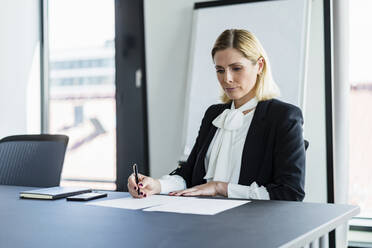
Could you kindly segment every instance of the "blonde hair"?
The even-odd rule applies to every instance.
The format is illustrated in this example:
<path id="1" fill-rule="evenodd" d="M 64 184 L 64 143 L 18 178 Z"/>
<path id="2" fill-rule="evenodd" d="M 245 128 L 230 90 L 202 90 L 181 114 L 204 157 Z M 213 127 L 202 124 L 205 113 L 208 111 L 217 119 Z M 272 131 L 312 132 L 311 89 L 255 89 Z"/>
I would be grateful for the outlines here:
<path id="1" fill-rule="evenodd" d="M 217 51 L 223 50 L 228 48 L 232 48 L 236 49 L 242 53 L 244 57 L 248 59 L 255 65 L 260 58 L 263 58 L 263 67 L 261 73 L 257 75 L 257 78 L 254 90 L 256 98 L 260 101 L 271 99 L 280 95 L 279 89 L 272 76 L 269 60 L 267 55 L 264 49 L 258 39 L 254 35 L 254 34 L 246 30 L 240 29 L 228 29 L 221 33 L 217 39 L 211 52 L 213 60 Z M 221 100 L 225 103 L 231 102 L 231 99 L 223 91 L 223 95 L 221 96 Z"/>

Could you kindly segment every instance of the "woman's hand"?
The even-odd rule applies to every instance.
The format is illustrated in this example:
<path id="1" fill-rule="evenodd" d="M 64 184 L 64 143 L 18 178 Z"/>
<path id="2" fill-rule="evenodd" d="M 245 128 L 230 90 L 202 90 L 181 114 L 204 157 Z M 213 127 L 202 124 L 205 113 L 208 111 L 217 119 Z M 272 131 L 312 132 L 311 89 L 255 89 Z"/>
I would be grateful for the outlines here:
<path id="1" fill-rule="evenodd" d="M 146 176 L 139 174 L 138 175 L 139 182 L 137 186 L 134 174 L 132 174 L 128 179 L 128 185 L 127 183 L 129 193 L 135 198 L 140 198 L 147 197 L 151 195 L 160 193 L 161 191 L 161 186 L 159 180 Z M 140 193 L 139 195 L 137 191 L 138 187 L 140 189 Z"/>
<path id="2" fill-rule="evenodd" d="M 227 186 L 228 184 L 224 182 L 217 182 L 213 181 L 205 184 L 200 185 L 184 190 L 177 191 L 173 192 L 170 192 L 169 195 L 176 196 L 217 196 L 215 195 L 227 196 Z"/>

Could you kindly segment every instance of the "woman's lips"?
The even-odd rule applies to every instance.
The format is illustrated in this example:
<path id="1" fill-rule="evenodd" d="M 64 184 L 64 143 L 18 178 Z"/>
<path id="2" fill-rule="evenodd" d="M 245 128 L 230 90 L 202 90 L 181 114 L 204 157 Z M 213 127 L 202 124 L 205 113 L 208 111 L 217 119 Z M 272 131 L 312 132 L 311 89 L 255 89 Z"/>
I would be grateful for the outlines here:
<path id="1" fill-rule="evenodd" d="M 233 88 L 231 87 L 229 88 L 225 88 L 226 91 L 230 92 L 235 90 L 237 88 Z"/>

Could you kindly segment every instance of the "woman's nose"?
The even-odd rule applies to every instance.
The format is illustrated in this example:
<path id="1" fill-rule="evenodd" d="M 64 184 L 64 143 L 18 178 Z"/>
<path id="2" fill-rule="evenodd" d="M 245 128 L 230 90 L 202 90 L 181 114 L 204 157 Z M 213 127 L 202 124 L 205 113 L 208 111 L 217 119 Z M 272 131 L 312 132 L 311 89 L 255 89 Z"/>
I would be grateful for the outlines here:
<path id="1" fill-rule="evenodd" d="M 231 83 L 232 82 L 232 78 L 233 78 L 231 73 L 228 69 L 225 73 L 225 76 L 224 81 L 227 83 Z"/>

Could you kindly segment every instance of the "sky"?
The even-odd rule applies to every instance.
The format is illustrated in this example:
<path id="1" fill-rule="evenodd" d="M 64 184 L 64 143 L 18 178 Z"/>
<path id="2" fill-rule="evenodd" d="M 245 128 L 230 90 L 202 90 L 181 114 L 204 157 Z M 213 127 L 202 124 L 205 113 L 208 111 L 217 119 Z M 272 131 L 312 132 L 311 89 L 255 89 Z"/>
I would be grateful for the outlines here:
<path id="1" fill-rule="evenodd" d="M 51 51 L 58 49 L 91 47 L 102 46 L 105 41 L 113 39 L 115 33 L 114 0 L 48 0 L 49 28 L 49 46 Z"/>

